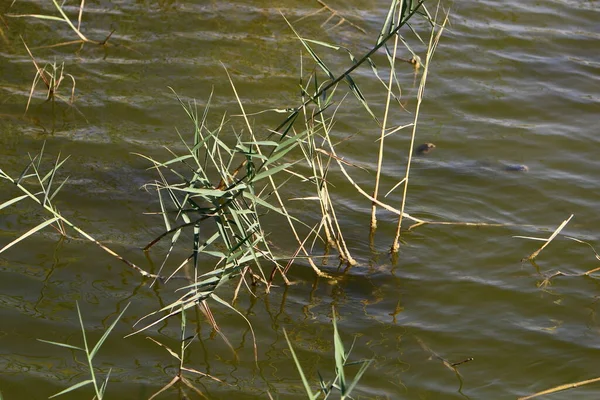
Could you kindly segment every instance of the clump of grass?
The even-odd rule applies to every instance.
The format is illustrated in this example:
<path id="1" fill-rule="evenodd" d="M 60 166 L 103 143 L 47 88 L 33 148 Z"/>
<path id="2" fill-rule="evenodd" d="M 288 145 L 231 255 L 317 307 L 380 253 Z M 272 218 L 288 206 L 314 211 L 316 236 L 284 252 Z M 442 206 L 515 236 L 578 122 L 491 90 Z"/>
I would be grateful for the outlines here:
<path id="1" fill-rule="evenodd" d="M 41 80 L 46 87 L 47 95 L 46 101 L 51 101 L 53 108 L 55 104 L 55 99 L 57 98 L 63 101 L 68 105 L 73 106 L 75 93 L 76 82 L 74 76 L 70 74 L 65 74 L 64 69 L 64 62 L 59 65 L 55 62 L 45 64 L 44 67 L 40 67 L 40 66 L 27 45 L 23 39 L 21 38 L 26 49 L 36 69 L 36 73 L 31 86 L 29 95 L 25 110 L 25 113 L 27 113 L 35 90 Z M 58 94 L 60 86 L 65 78 L 66 77 L 70 78 L 72 83 L 70 99 L 68 100 Z"/>
<path id="2" fill-rule="evenodd" d="M 85 380 L 73 385 L 66 389 L 49 397 L 52 398 L 68 393 L 85 386 L 92 384 L 94 388 L 95 400 L 103 400 L 112 368 L 107 373 L 104 381 L 100 381 L 93 364 L 93 360 L 96 355 L 107 338 L 127 309 L 129 305 L 128 303 L 110 326 L 106 330 L 102 336 L 94 346 L 90 350 L 80 309 L 78 303 L 76 303 L 77 311 L 81 329 L 84 347 L 73 346 L 69 344 L 38 339 L 39 341 L 66 348 L 73 350 L 80 351 L 85 353 L 90 375 L 90 379 Z"/>
<path id="3" fill-rule="evenodd" d="M 163 222 L 165 231 L 146 246 L 144 250 L 150 250 L 159 242 L 168 240 L 168 247 L 157 273 L 161 275 L 175 247 L 181 240 L 185 231 L 189 231 L 192 238 L 189 254 L 169 271 L 167 280 L 185 268 L 189 268 L 190 284 L 180 289 L 186 293 L 177 300 L 159 311 L 166 314 L 140 330 L 146 329 L 191 307 L 201 306 L 209 311 L 207 300 L 214 300 L 235 310 L 231 305 L 240 287 L 268 283 L 267 265 L 271 265 L 271 276 L 276 272 L 285 277 L 284 269 L 280 261 L 273 253 L 260 219 L 261 212 L 275 213 L 288 219 L 295 219 L 284 208 L 271 204 L 269 200 L 278 189 L 269 178 L 291 166 L 292 162 L 280 162 L 284 156 L 297 146 L 298 137 L 281 142 L 257 140 L 250 132 L 249 140 L 244 140 L 240 134 L 234 134 L 233 143 L 226 141 L 223 137 L 225 116 L 217 127 L 211 128 L 206 120 L 210 106 L 210 98 L 203 113 L 199 113 L 195 103 L 185 103 L 179 99 L 182 106 L 193 124 L 192 144 L 180 136 L 186 154 L 178 154 L 171 150 L 172 159 L 162 161 L 139 154 L 152 163 L 160 178 L 146 187 L 156 189 L 161 209 L 159 213 Z M 239 280 L 232 300 L 226 301 L 215 293 L 216 289 L 235 278 Z M 207 270 L 204 260 L 211 258 L 215 260 Z M 269 158 L 262 153 L 269 148 Z M 211 232 L 203 237 L 202 232 Z"/>
<path id="4" fill-rule="evenodd" d="M 313 175 L 301 177 L 306 181 L 314 184 L 316 195 L 298 199 L 309 201 L 316 200 L 320 205 L 321 219 L 314 229 L 314 240 L 319 239 L 320 232 L 323 231 L 323 238 L 327 246 L 337 249 L 341 264 L 356 265 L 356 260 L 352 257 L 337 219 L 334 205 L 330 191 L 329 177 L 328 177 L 331 165 L 336 157 L 332 152 L 334 147 L 330 135 L 335 115 L 329 119 L 325 117 L 324 111 L 333 104 L 331 99 L 336 90 L 333 90 L 331 94 L 323 100 L 319 98 L 315 100 L 316 108 L 310 111 L 305 107 L 303 108 L 304 120 L 304 130 L 309 133 L 306 138 L 300 145 L 305 161 Z M 303 93 L 308 93 L 309 85 L 313 84 L 318 88 L 318 78 L 313 73 L 303 87 Z M 343 159 L 339 161 L 345 163 Z"/>
<path id="5" fill-rule="evenodd" d="M 54 112 L 56 99 L 63 101 L 75 110 L 85 119 L 85 116 L 74 106 L 76 82 L 75 77 L 71 74 L 65 72 L 65 63 L 56 61 L 47 63 L 43 66 L 37 61 L 29 47 L 21 37 L 26 50 L 35 66 L 36 72 L 29 92 L 29 96 L 25 108 L 25 114 L 29 110 L 30 104 L 35 91 L 41 81 L 44 85 L 47 93 L 46 100 L 51 102 Z M 78 39 L 50 45 L 37 48 L 52 48 L 69 45 L 78 44 L 82 47 L 87 43 L 104 46 L 106 46 L 114 31 L 110 32 L 104 40 L 100 41 L 90 39 L 81 31 L 85 0 L 81 0 L 79 7 L 77 20 L 75 21 L 68 17 L 64 9 L 65 3 L 60 3 L 56 0 L 51 1 L 60 16 L 41 14 L 22 14 L 14 13 L 5 15 L 12 18 L 30 18 L 38 20 L 51 21 L 66 23 L 75 34 Z M 59 91 L 65 79 L 70 80 L 71 84 L 70 97 L 62 96 Z M 4 38 L 2 29 L 0 26 L 0 38 Z M 12 7 L 16 1 L 12 1 L 11 8 Z M 54 130 L 54 121 L 52 131 Z"/>

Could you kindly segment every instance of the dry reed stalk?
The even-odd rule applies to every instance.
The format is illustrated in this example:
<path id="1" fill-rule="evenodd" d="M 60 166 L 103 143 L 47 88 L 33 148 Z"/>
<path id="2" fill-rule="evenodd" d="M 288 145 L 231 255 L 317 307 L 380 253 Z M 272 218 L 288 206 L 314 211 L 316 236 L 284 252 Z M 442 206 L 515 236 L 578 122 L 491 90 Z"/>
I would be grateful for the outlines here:
<path id="1" fill-rule="evenodd" d="M 381 172 L 383 162 L 384 142 L 385 134 L 387 125 L 392 95 L 392 88 L 395 71 L 395 63 L 399 40 L 399 36 L 397 33 L 394 39 L 393 54 L 390 63 L 389 79 L 386 88 L 387 93 L 383 121 L 381 127 L 380 139 L 378 155 L 378 159 L 374 190 L 372 198 L 377 199 L 378 195 Z M 376 209 L 377 205 L 373 202 L 372 207 L 370 228 L 373 232 L 377 226 Z M 399 7 L 398 14 L 398 20 L 400 20 L 402 16 L 402 9 Z"/>
<path id="2" fill-rule="evenodd" d="M 522 261 L 526 260 L 531 261 L 535 259 L 544 248 L 548 246 L 553 239 L 557 236 L 573 217 L 573 213 L 568 219 L 564 220 L 561 224 L 553 233 L 548 239 L 532 237 L 520 236 L 513 236 L 516 238 L 545 241 L 545 243 L 537 250 L 527 257 L 523 258 Z"/>
<path id="3" fill-rule="evenodd" d="M 336 160 L 341 171 L 353 187 L 362 195 L 372 202 L 388 211 L 389 211 L 397 215 L 403 214 L 407 218 L 419 224 L 426 224 L 430 222 L 425 221 L 412 216 L 376 199 L 369 194 L 356 183 L 348 173 L 344 165 L 343 158 L 339 157 L 336 153 L 331 142 L 329 142 L 330 148 L 335 160 Z"/>
<path id="4" fill-rule="evenodd" d="M 394 253 L 398 251 L 401 232 L 401 227 L 406 201 L 409 179 L 410 170 L 418 121 L 420 109 L 422 102 L 431 60 L 434 54 L 449 17 L 449 12 L 446 12 L 443 22 L 439 27 L 436 34 L 436 29 L 437 22 L 433 25 L 430 37 L 423 73 L 421 79 L 417 96 L 417 102 L 413 124 L 412 128 L 412 132 L 407 164 L 406 172 L 404 180 L 404 187 L 400 214 L 398 220 L 395 237 L 390 251 Z M 439 3 L 434 20 L 436 22 L 439 9 Z"/>
<path id="5" fill-rule="evenodd" d="M 281 197 L 271 175 L 268 178 L 273 190 L 273 192 L 280 206 L 283 211 L 294 236 L 304 254 L 309 259 L 309 263 L 316 274 L 321 277 L 330 278 L 330 275 L 326 274 L 325 272 L 321 271 L 310 257 L 303 245 L 303 243 L 292 221 Z M 252 132 L 252 128 L 244 109 L 241 100 L 238 95 L 237 91 L 229 73 L 225 67 L 225 70 L 241 110 L 246 125 L 250 132 Z M 290 284 L 283 270 L 276 266 L 278 272 L 281 274 L 286 284 Z M 260 147 L 256 146 L 256 147 L 260 153 Z M 265 165 L 264 169 L 268 169 Z"/>
<path id="6" fill-rule="evenodd" d="M 319 196 L 320 201 L 324 203 L 323 209 L 326 213 L 324 216 L 329 224 L 330 230 L 335 233 L 333 239 L 341 259 L 345 263 L 349 265 L 357 265 L 356 260 L 352 257 L 344 239 L 342 230 L 337 219 L 331 198 L 329 194 L 329 190 L 326 175 L 330 164 L 333 158 L 331 153 L 317 151 L 318 148 L 313 140 L 312 148 L 317 153 L 315 158 L 318 160 L 320 171 L 321 183 L 320 187 L 321 193 Z M 331 140 L 330 133 L 333 124 L 328 125 L 322 112 L 319 116 L 325 140 L 333 150 L 334 145 Z M 325 154 L 328 158 L 327 163 L 327 168 L 323 169 L 323 164 L 321 158 L 321 154 Z M 336 112 L 330 120 L 333 121 Z"/>
<path id="7" fill-rule="evenodd" d="M 550 394 L 566 390 L 580 387 L 589 384 L 600 382 L 600 377 L 591 379 L 572 383 L 562 385 L 523 397 L 519 397 L 518 400 L 527 400 L 544 395 Z"/>
<path id="8" fill-rule="evenodd" d="M 456 226 L 491 227 L 516 227 L 537 228 L 533 225 L 505 223 L 490 223 L 480 222 L 442 221 L 428 221 L 422 220 L 415 224 L 409 226 L 407 230 L 411 230 L 423 225 L 443 225 Z"/>
<path id="9" fill-rule="evenodd" d="M 329 168 L 329 162 L 324 168 L 322 157 L 314 151 L 319 147 L 314 138 L 316 134 L 316 130 L 314 126 L 314 111 L 310 118 L 306 118 L 306 108 L 303 108 L 305 116 L 305 126 L 307 131 L 310 132 L 307 137 L 307 150 L 302 149 L 307 162 L 310 166 L 312 170 L 312 175 L 316 188 L 317 195 L 316 198 L 319 202 L 322 217 L 317 232 L 318 236 L 321 227 L 323 229 L 326 242 L 329 246 L 337 247 L 334 231 L 330 216 L 330 210 L 332 206 L 328 190 L 327 175 Z"/>

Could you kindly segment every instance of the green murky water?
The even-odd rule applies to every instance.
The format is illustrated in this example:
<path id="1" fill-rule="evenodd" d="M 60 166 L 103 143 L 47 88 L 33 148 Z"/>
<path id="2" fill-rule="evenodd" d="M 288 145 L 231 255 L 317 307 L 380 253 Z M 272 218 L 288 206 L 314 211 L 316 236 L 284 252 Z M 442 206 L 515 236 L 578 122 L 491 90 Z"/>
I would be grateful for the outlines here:
<path id="1" fill-rule="evenodd" d="M 536 266 L 519 261 L 541 245 L 512 236 L 548 236 L 564 219 L 576 214 L 562 233 L 596 245 L 600 228 L 599 205 L 598 116 L 600 109 L 600 4 L 593 0 L 533 2 L 462 1 L 451 6 L 451 23 L 432 63 L 418 131 L 419 141 L 437 143 L 432 156 L 414 165 L 406 212 L 430 220 L 514 224 L 506 227 L 424 226 L 404 235 L 398 261 L 392 262 L 388 253 L 395 227 L 395 216 L 382 210 L 374 245 L 368 243 L 369 204 L 334 170 L 329 177 L 336 186 L 332 199 L 357 267 L 339 271 L 333 256 L 322 269 L 341 278 L 336 282 L 316 278 L 307 263 L 298 261 L 289 274 L 295 285 L 275 288 L 270 295 L 242 293 L 235 307 L 252 321 L 257 338 L 258 364 L 254 362 L 251 334 L 244 320 L 226 308 L 214 306 L 215 317 L 234 351 L 203 322 L 196 330 L 201 339 L 192 344 L 186 365 L 227 382 L 194 379 L 210 399 L 267 399 L 267 390 L 277 399 L 304 398 L 301 381 L 290 358 L 282 331 L 286 328 L 309 377 L 317 382 L 317 369 L 327 377 L 333 372 L 331 306 L 337 307 L 343 339 L 348 343 L 357 335 L 352 358 L 375 358 L 355 394 L 363 399 L 505 399 L 599 376 L 600 327 L 596 313 L 600 285 L 594 277 L 558 276 L 546 287 L 539 285 L 554 272 L 577 274 L 600 266 L 589 246 L 560 237 L 541 253 Z M 155 177 L 145 161 L 132 153 L 168 158 L 163 146 L 179 146 L 175 128 L 189 133 L 189 123 L 169 88 L 203 106 L 214 89 L 211 122 L 217 124 L 223 113 L 239 114 L 223 65 L 230 71 L 247 112 L 297 106 L 300 47 L 278 10 L 293 22 L 320 9 L 316 2 L 112 1 L 86 1 L 82 31 L 100 41 L 114 28 L 111 48 L 65 46 L 51 49 L 38 48 L 75 39 L 66 24 L 9 18 L 5 13 L 57 14 L 49 1 L 4 0 L 0 6 L 0 168 L 15 176 L 46 140 L 46 153 L 72 156 L 63 170 L 71 178 L 56 203 L 66 216 L 140 266 L 154 268 L 138 249 L 163 231 L 159 218 L 142 214 L 158 210 L 156 198 L 139 187 Z M 179 363 L 145 335 L 176 348 L 179 327 L 177 320 L 124 340 L 135 320 L 171 301 L 176 282 L 152 289 L 131 270 L 83 239 L 61 240 L 48 229 L 0 255 L 0 390 L 6 399 L 43 399 L 87 377 L 81 355 L 36 341 L 40 339 L 81 343 L 74 301 L 79 301 L 91 337 L 95 341 L 127 303 L 133 303 L 95 361 L 102 371 L 112 370 L 107 398 L 145 399 L 169 382 Z M 329 3 L 368 34 L 318 13 L 295 24 L 304 36 L 344 45 L 358 57 L 371 47 L 388 8 L 385 1 Z M 337 149 L 346 160 L 369 168 L 376 164 L 378 130 L 359 104 L 349 97 L 339 111 L 334 137 L 346 140 Z M 44 102 L 43 90 L 36 91 L 27 114 L 23 114 L 35 70 L 18 36 L 22 36 L 40 62 L 61 62 L 75 79 L 76 109 Z M 6 244 L 46 217 L 32 202 L 0 211 L 0 247 Z M 386 192 L 401 178 L 409 137 L 404 132 L 387 138 L 382 193 Z M 386 98 L 369 68 L 362 68 L 353 75 L 379 113 Z M 528 174 L 506 173 L 470 167 L 482 161 L 528 164 Z M 278 221 L 267 227 L 282 253 L 294 250 L 293 237 Z M 400 76 L 408 111 L 414 112 L 414 74 L 408 64 Z M 547 397 L 561 399 L 600 397 L 600 385 L 591 385 Z M 308 221 L 318 222 L 319 210 L 312 202 L 297 202 L 294 209 Z M 281 120 L 281 114 L 261 114 L 253 119 L 256 130 L 274 128 Z M 375 174 L 356 168 L 351 171 L 356 182 L 371 192 Z M 312 196 L 311 188 L 298 183 L 287 186 L 287 197 Z M 338 72 L 349 65 L 345 53 L 324 56 Z M 391 117 L 393 125 L 407 123 L 411 116 L 397 107 Z M 14 188 L 0 184 L 1 203 L 18 194 Z M 440 361 L 474 360 L 459 366 L 460 377 Z M 72 86 L 67 77 L 59 94 L 68 98 Z M 386 199 L 399 207 L 401 194 L 397 189 Z M 63 398 L 92 398 L 91 392 L 82 391 Z M 183 398 L 174 388 L 160 398 Z M 382 52 L 373 59 L 384 66 Z"/>

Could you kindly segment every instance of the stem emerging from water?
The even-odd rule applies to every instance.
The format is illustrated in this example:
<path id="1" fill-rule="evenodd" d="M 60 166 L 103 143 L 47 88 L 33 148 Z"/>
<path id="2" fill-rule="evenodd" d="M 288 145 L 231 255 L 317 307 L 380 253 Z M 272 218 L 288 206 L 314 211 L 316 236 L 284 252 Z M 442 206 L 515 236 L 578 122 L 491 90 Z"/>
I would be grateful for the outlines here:
<path id="1" fill-rule="evenodd" d="M 391 251 L 393 253 L 397 252 L 399 248 L 399 243 L 401 231 L 401 227 L 406 201 L 407 192 L 409 180 L 410 167 L 411 165 L 418 120 L 420 108 L 422 101 L 429 68 L 430 62 L 436 49 L 448 19 L 448 13 L 446 13 L 443 21 L 436 32 L 436 25 L 433 26 L 428 47 L 423 73 L 421 79 L 417 96 L 417 104 L 414 119 L 410 145 L 407 166 L 404 181 L 404 187 L 401 207 L 395 236 Z M 437 21 L 437 12 L 434 21 Z"/>

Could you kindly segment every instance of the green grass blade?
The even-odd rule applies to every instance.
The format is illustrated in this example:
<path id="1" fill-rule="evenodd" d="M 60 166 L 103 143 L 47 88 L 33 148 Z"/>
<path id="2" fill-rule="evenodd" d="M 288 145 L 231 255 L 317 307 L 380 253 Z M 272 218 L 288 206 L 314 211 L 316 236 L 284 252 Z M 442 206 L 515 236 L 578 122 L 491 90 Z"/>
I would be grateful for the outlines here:
<path id="1" fill-rule="evenodd" d="M 61 18 L 54 16 L 45 15 L 33 14 L 5 14 L 7 17 L 18 18 L 28 17 L 45 20 L 51 20 L 56 21 L 65 22 L 65 20 Z"/>
<path id="2" fill-rule="evenodd" d="M 40 181 L 44 182 L 59 169 L 60 169 L 63 164 L 70 158 L 70 155 L 66 157 L 61 161 L 60 160 L 60 152 L 58 158 L 56 161 L 55 165 Z"/>
<path id="3" fill-rule="evenodd" d="M 113 322 L 107 329 L 103 335 L 96 344 L 93 349 L 89 356 L 90 360 L 93 359 L 93 358 L 104 342 L 113 329 L 121 318 L 129 306 L 130 304 L 129 302 Z"/>
<path id="4" fill-rule="evenodd" d="M 282 209 L 278 207 L 271 204 L 257 196 L 248 192 L 243 192 L 243 196 L 254 202 L 255 202 L 259 205 L 277 213 L 284 216 L 288 216 L 293 220 L 297 222 L 300 222 L 297 218 L 292 216 L 288 214 Z"/>
<path id="5" fill-rule="evenodd" d="M 336 79 L 332 72 L 310 46 L 305 39 L 301 37 L 288 20 L 283 16 L 284 19 L 290 28 L 317 64 L 328 76 L 332 80 Z"/>
<path id="6" fill-rule="evenodd" d="M 103 398 L 104 396 L 105 391 L 107 387 L 112 368 L 110 368 L 107 374 L 105 379 L 102 384 L 100 388 L 100 398 Z"/>
<path id="7" fill-rule="evenodd" d="M 310 133 L 307 131 L 302 132 L 302 133 L 286 139 L 283 139 L 280 143 L 278 147 L 269 158 L 269 159 L 265 166 L 267 166 L 277 161 L 300 144 L 302 139 Z"/>
<path id="8" fill-rule="evenodd" d="M 40 186 L 44 187 L 43 182 L 47 179 L 48 179 L 48 183 L 45 188 L 44 191 L 44 198 L 41 205 L 45 205 L 49 202 L 48 201 L 51 191 L 54 178 L 58 169 L 58 165 L 60 161 L 60 152 L 54 164 L 54 166 L 46 176 L 40 180 Z"/>
<path id="9" fill-rule="evenodd" d="M 276 147 L 280 145 L 280 143 L 273 141 L 266 140 L 264 141 L 259 141 L 241 142 L 245 145 L 250 146 L 269 146 Z"/>
<path id="10" fill-rule="evenodd" d="M 0 205 L 0 210 L 11 205 L 16 203 L 28 197 L 28 195 L 22 195 L 7 201 L 1 204 Z"/>
<path id="11" fill-rule="evenodd" d="M 63 343 L 50 341 L 41 339 L 37 339 L 38 341 L 54 345 L 70 349 L 84 351 L 86 350 L 82 348 Z"/>
<path id="12" fill-rule="evenodd" d="M 17 185 L 21 184 L 23 180 L 36 175 L 34 174 L 28 174 L 29 169 L 34 166 L 34 163 L 36 158 L 34 157 L 30 162 L 24 169 L 17 180 L 14 183 Z M 35 157 L 40 157 L 41 160 L 41 155 L 39 155 Z M 8 180 L 9 179 L 7 174 L 6 176 Z"/>
<path id="13" fill-rule="evenodd" d="M 304 387 L 309 399 L 313 400 L 318 398 L 320 394 L 319 392 L 313 393 L 299 361 L 291 343 L 288 337 L 287 333 L 285 329 L 283 329 L 284 335 L 292 356 L 295 364 L 301 377 Z"/>
<path id="14" fill-rule="evenodd" d="M 367 360 L 363 361 L 361 366 L 359 370 L 355 376 L 353 380 L 347 388 L 347 392 L 346 390 L 347 395 L 351 395 L 350 394 L 354 389 L 366 371 L 373 361 L 374 360 Z"/>
<path id="15" fill-rule="evenodd" d="M 64 390 L 49 397 L 49 398 L 53 398 L 70 392 L 79 388 L 87 385 L 93 383 L 93 380 L 89 379 L 78 383 Z"/>
<path id="16" fill-rule="evenodd" d="M 338 50 L 342 48 L 341 46 L 334 45 L 321 41 L 309 39 L 302 39 L 305 40 L 307 42 L 315 44 L 328 48 L 332 49 L 337 51 Z"/>
<path id="17" fill-rule="evenodd" d="M 345 78 L 349 85 L 352 92 L 359 101 L 375 121 L 379 124 L 379 120 L 378 119 L 368 105 L 368 104 L 364 96 L 350 75 L 346 75 Z"/>
<path id="18" fill-rule="evenodd" d="M 73 24 L 64 12 L 61 7 L 56 0 L 52 0 L 52 1 L 65 21 L 71 28 L 82 40 L 87 42 L 88 40 Z"/>
<path id="19" fill-rule="evenodd" d="M 325 381 L 319 370 L 317 373 L 319 380 L 319 386 L 321 391 L 325 396 L 326 400 L 331 392 L 331 385 Z"/>
<path id="20" fill-rule="evenodd" d="M 66 177 L 61 183 L 54 191 L 50 197 L 49 196 L 49 201 L 50 203 L 59 192 L 66 183 L 68 181 L 69 177 Z"/>
<path id="21" fill-rule="evenodd" d="M 0 248 L 0 253 L 1 253 L 30 236 L 41 230 L 47 226 L 57 221 L 59 218 L 55 217 L 42 223 L 31 229 L 24 234 L 19 237 L 8 244 L 1 249 Z"/>
<path id="22" fill-rule="evenodd" d="M 342 341 L 338 331 L 336 318 L 335 309 L 332 309 L 333 315 L 333 319 L 332 321 L 334 329 L 334 353 L 336 368 L 336 374 L 338 375 L 340 383 L 340 389 L 343 397 L 346 393 L 346 383 L 344 370 L 345 358 L 346 358 Z"/>
<path id="23" fill-rule="evenodd" d="M 295 164 L 297 162 L 292 162 L 294 163 L 286 163 L 269 169 L 259 173 L 254 176 L 252 180 L 254 182 L 256 182 L 260 180 L 270 176 Z"/>
<path id="24" fill-rule="evenodd" d="M 78 303 L 78 301 L 76 301 L 76 306 L 78 314 L 78 318 L 80 323 L 84 345 L 84 350 L 88 355 L 89 353 L 89 349 L 85 332 L 85 329 L 80 309 Z M 89 361 L 91 365 L 91 358 L 88 357 L 88 361 Z M 93 370 L 92 372 L 92 377 L 93 375 Z"/>

